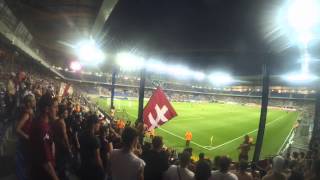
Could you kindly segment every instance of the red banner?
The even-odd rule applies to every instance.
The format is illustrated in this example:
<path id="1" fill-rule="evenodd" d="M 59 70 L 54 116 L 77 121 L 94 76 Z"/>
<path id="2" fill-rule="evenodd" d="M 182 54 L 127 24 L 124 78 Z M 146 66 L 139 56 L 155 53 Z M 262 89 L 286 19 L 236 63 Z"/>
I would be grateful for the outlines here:
<path id="1" fill-rule="evenodd" d="M 165 123 L 174 117 L 178 115 L 177 114 L 176 112 L 163 91 L 159 86 L 153 93 L 143 112 L 143 117 L 144 123 L 147 127 L 150 130 L 158 127 Z"/>

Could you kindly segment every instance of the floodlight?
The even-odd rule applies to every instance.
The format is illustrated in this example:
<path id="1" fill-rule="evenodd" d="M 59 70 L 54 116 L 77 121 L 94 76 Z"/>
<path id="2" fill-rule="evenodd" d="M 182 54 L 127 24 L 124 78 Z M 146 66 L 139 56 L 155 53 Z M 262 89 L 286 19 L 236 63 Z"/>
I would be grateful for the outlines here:
<path id="1" fill-rule="evenodd" d="M 280 8 L 276 17 L 277 27 L 273 31 L 281 30 L 282 32 L 279 34 L 286 34 L 293 43 L 297 43 L 298 45 L 302 44 L 306 47 L 311 40 L 314 39 L 318 32 L 318 28 L 320 24 L 320 0 L 287 0 L 285 4 Z"/>
<path id="2" fill-rule="evenodd" d="M 179 65 L 174 65 L 172 66 L 167 66 L 167 73 L 170 75 L 176 76 L 176 77 L 184 79 L 189 78 L 192 74 L 191 70 L 190 70 L 186 67 Z"/>
<path id="3" fill-rule="evenodd" d="M 149 71 L 159 73 L 166 73 L 167 67 L 165 64 L 159 61 L 155 60 L 149 60 L 146 65 L 146 69 Z"/>
<path id="4" fill-rule="evenodd" d="M 118 54 L 117 53 L 116 61 L 118 65 L 119 65 L 122 70 L 127 71 L 134 71 L 139 70 L 143 68 L 145 64 L 145 62 L 143 58 L 136 55 L 129 53 L 123 52 Z"/>
<path id="5" fill-rule="evenodd" d="M 315 25 L 319 23 L 320 11 L 319 1 L 317 0 L 291 0 L 288 8 L 288 13 L 287 18 L 290 25 L 293 28 L 300 34 L 305 32 L 309 32 L 313 27 L 314 29 Z"/>
<path id="6" fill-rule="evenodd" d="M 194 79 L 199 80 L 197 81 L 201 81 L 205 79 L 205 74 L 201 72 L 193 72 L 193 75 Z"/>
<path id="7" fill-rule="evenodd" d="M 281 77 L 285 80 L 293 83 L 306 83 L 314 81 L 318 79 L 318 77 L 312 74 L 304 72 L 293 72 L 295 73 L 290 73 L 283 76 Z"/>
<path id="8" fill-rule="evenodd" d="M 301 69 L 303 73 L 309 73 L 309 66 L 310 58 L 309 53 L 308 55 L 307 53 L 303 55 L 301 66 Z"/>
<path id="9" fill-rule="evenodd" d="M 72 63 L 71 61 L 70 68 L 70 69 L 74 71 L 78 71 L 82 69 L 82 68 L 81 64 L 77 61 L 73 61 Z"/>
<path id="10" fill-rule="evenodd" d="M 214 72 L 216 73 L 212 73 L 209 77 L 209 80 L 215 85 L 225 85 L 230 84 L 235 81 L 234 80 L 231 75 L 223 72 Z"/>
<path id="11" fill-rule="evenodd" d="M 89 40 L 84 40 L 80 42 L 74 47 L 79 60 L 84 64 L 89 65 L 96 65 L 100 63 L 105 59 L 105 55 L 104 54 L 99 47 L 92 38 Z"/>

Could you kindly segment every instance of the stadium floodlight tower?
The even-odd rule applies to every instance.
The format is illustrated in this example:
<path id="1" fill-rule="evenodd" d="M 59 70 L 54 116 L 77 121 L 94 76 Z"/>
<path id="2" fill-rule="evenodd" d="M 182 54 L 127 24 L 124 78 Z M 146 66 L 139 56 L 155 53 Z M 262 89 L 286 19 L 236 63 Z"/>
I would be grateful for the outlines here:
<path id="1" fill-rule="evenodd" d="M 235 80 L 234 79 L 230 74 L 223 72 L 215 72 L 211 74 L 210 74 L 208 78 L 209 78 L 210 82 L 215 86 L 223 86 L 232 84 Z"/>
<path id="2" fill-rule="evenodd" d="M 280 12 L 277 17 L 278 26 L 279 29 L 284 30 L 284 34 L 285 34 L 289 37 L 289 41 L 292 41 L 301 48 L 303 60 L 301 64 L 301 70 L 297 72 L 288 74 L 281 77 L 287 80 L 297 82 L 302 82 L 311 81 L 317 78 L 309 72 L 309 63 L 310 58 L 308 52 L 308 46 L 310 42 L 314 39 L 314 35 L 316 28 L 319 23 L 320 12 L 319 9 L 319 0 L 287 0 L 284 6 L 280 10 Z M 258 135 L 257 134 L 257 139 L 256 146 L 253 158 L 253 161 L 256 162 L 259 160 L 262 146 L 264 133 L 265 129 L 267 112 L 268 102 L 269 88 L 270 82 L 269 77 L 270 73 L 267 64 L 263 67 L 263 81 L 262 102 Z"/>
<path id="3" fill-rule="evenodd" d="M 309 70 L 309 66 L 310 58 L 308 54 L 305 54 L 302 59 L 301 64 L 301 68 L 299 71 L 286 74 L 282 76 L 282 80 L 283 79 L 289 82 L 294 83 L 300 83 L 298 84 L 306 83 L 310 83 L 318 79 L 318 77 L 317 76 L 310 73 Z"/>
<path id="4" fill-rule="evenodd" d="M 95 66 L 101 63 L 102 63 L 105 58 L 105 54 L 103 52 L 100 48 L 98 44 L 96 43 L 94 39 L 90 38 L 90 39 L 81 41 L 74 46 L 75 52 L 81 64 L 85 65 L 86 66 Z"/>
<path id="5" fill-rule="evenodd" d="M 70 68 L 71 70 L 77 72 L 75 71 L 80 71 L 82 68 L 82 66 L 79 61 L 74 61 L 70 63 Z"/>
<path id="6" fill-rule="evenodd" d="M 315 38 L 315 34 L 317 33 L 318 29 L 317 29 L 320 23 L 320 2 L 317 0 L 287 0 L 283 7 L 279 9 L 278 15 L 276 20 L 278 28 L 283 31 L 283 34 L 287 35 L 292 42 L 292 40 L 299 46 L 305 48 L 309 42 Z"/>
<path id="7" fill-rule="evenodd" d="M 145 63 L 145 62 L 144 58 L 134 54 L 133 53 L 121 52 L 122 53 L 118 53 L 116 57 L 116 62 L 119 66 L 121 70 L 126 71 L 136 71 L 140 70 L 144 67 Z"/>
<path id="8" fill-rule="evenodd" d="M 320 0 L 289 0 L 284 7 L 285 11 L 281 14 L 284 18 L 283 24 L 281 26 L 287 25 L 288 26 L 283 28 L 287 30 L 286 34 L 288 34 L 290 39 L 295 39 L 297 44 L 300 48 L 303 53 L 302 56 L 301 66 L 301 70 L 297 72 L 289 73 L 281 77 L 285 80 L 295 83 L 306 83 L 311 82 L 317 79 L 317 76 L 313 75 L 309 72 L 310 56 L 308 52 L 308 46 L 311 41 L 315 39 L 319 27 L 320 23 Z"/>

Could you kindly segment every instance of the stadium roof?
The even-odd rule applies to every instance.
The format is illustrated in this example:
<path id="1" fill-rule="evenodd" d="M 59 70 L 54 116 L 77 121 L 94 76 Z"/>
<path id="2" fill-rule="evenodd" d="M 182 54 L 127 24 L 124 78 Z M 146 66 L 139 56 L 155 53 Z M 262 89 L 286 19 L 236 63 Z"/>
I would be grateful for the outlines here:
<path id="1" fill-rule="evenodd" d="M 267 37 L 271 26 L 270 21 L 275 16 L 274 12 L 281 2 L 274 0 L 243 0 L 239 1 L 229 0 L 119 0 L 112 13 L 103 27 L 103 34 L 99 34 L 99 40 L 102 44 L 106 53 L 113 54 L 119 51 L 128 51 L 139 52 L 166 61 L 175 62 L 208 72 L 215 69 L 225 69 L 236 75 L 255 75 L 260 74 L 262 64 L 267 61 L 271 64 L 271 73 L 275 75 L 282 74 L 300 67 L 298 62 L 300 55 L 299 48 L 292 46 L 286 46 L 287 37 L 281 37 L 274 41 L 270 41 Z M 9 6 L 17 17 L 22 20 L 53 65 L 67 65 L 76 58 L 65 44 L 73 43 L 84 37 L 88 37 L 96 19 L 103 0 L 63 0 L 59 1 L 53 0 L 6 0 Z M 310 53 L 315 59 L 320 58 L 319 43 L 310 47 Z M 317 65 L 311 65 L 312 72 L 320 72 L 317 62 L 313 62 Z"/>

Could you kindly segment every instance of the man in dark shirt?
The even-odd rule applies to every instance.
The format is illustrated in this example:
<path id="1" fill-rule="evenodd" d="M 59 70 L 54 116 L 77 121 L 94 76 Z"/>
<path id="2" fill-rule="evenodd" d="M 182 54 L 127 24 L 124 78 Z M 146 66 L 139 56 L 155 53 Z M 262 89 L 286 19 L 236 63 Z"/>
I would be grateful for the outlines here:
<path id="1" fill-rule="evenodd" d="M 167 153 L 162 149 L 163 145 L 162 137 L 158 136 L 155 136 L 152 141 L 152 146 L 153 146 L 151 150 L 146 152 L 142 155 L 142 159 L 144 160 L 146 164 L 145 168 L 144 175 L 145 180 L 162 180 L 163 173 L 167 170 L 169 166 L 168 163 L 169 158 Z"/>
<path id="2" fill-rule="evenodd" d="M 95 134 L 99 131 L 100 125 L 100 124 L 96 115 L 92 115 L 88 118 L 87 125 L 87 129 L 81 134 L 79 138 L 80 144 L 81 165 L 80 172 L 81 179 L 84 180 L 92 179 L 97 180 L 103 180 L 104 178 L 104 170 L 103 165 L 100 154 L 100 143 L 98 138 Z"/>
<path id="3" fill-rule="evenodd" d="M 250 149 L 251 151 L 251 146 L 254 146 L 255 144 L 254 145 L 252 141 L 249 136 L 250 135 L 245 135 L 244 137 L 244 141 L 238 148 L 240 151 L 239 157 L 239 161 L 244 160 L 244 161 L 248 161 L 249 159 L 249 154 L 248 156 Z"/>

